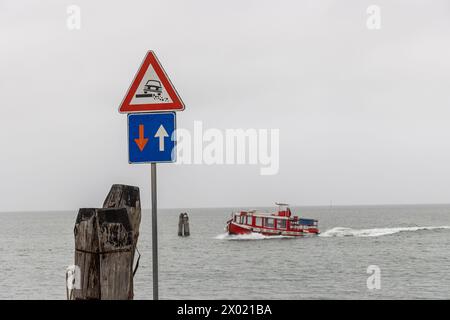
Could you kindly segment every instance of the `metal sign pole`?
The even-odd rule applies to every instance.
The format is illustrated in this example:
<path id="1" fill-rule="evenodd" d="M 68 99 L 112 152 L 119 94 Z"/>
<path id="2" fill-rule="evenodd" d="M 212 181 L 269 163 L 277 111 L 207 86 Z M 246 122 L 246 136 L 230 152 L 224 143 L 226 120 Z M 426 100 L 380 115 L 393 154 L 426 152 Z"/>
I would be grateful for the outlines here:
<path id="1" fill-rule="evenodd" d="M 157 219 L 157 191 L 156 187 L 157 183 L 156 170 L 156 163 L 151 163 L 151 187 L 152 209 L 152 251 L 153 273 L 153 300 L 159 300 L 158 287 L 158 254 Z"/>

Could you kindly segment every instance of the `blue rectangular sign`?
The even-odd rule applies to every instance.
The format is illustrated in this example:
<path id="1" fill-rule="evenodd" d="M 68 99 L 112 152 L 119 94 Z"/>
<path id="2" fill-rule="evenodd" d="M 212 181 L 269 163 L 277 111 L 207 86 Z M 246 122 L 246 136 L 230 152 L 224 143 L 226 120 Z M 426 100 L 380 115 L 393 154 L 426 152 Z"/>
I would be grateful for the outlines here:
<path id="1" fill-rule="evenodd" d="M 146 163 L 173 162 L 176 160 L 175 143 L 176 138 L 174 132 L 176 128 L 176 115 L 171 111 L 166 113 L 152 113 L 128 114 L 128 137 L 129 163 Z"/>

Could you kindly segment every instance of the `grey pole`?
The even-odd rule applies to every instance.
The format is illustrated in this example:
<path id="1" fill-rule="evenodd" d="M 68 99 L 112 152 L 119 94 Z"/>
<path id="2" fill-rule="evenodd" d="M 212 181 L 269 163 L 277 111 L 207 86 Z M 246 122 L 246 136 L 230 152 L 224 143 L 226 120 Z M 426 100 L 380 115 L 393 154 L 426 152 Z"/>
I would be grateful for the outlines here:
<path id="1" fill-rule="evenodd" d="M 153 274 L 153 300 L 159 300 L 158 287 L 158 248 L 157 225 L 157 192 L 156 185 L 157 187 L 156 167 L 156 163 L 151 163 L 151 187 L 152 209 L 152 252 Z"/>

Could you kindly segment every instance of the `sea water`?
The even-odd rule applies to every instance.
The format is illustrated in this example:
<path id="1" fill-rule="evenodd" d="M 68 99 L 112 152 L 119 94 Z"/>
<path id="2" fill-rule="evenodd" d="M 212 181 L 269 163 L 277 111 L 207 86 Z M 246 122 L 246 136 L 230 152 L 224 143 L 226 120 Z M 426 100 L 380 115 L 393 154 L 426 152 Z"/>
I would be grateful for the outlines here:
<path id="1" fill-rule="evenodd" d="M 233 210 L 246 208 L 232 208 L 160 210 L 158 215 L 159 241 L 160 298 L 165 299 L 390 299 L 425 298 L 450 299 L 450 205 L 420 205 L 416 206 L 365 206 L 292 208 L 293 214 L 308 218 L 319 219 L 320 235 L 306 238 L 268 237 L 257 234 L 231 237 L 224 232 L 225 224 Z M 65 299 L 65 269 L 73 263 L 74 255 L 73 229 L 77 211 L 53 212 L 0 213 L 0 299 Z M 152 299 L 151 236 L 151 212 L 144 209 L 138 247 L 142 256 L 135 280 L 135 299 Z M 182 238 L 177 236 L 178 216 L 181 211 L 189 213 L 191 237 Z M 368 288 L 367 279 L 373 275 L 370 266 L 377 266 L 381 283 L 379 289 Z"/>

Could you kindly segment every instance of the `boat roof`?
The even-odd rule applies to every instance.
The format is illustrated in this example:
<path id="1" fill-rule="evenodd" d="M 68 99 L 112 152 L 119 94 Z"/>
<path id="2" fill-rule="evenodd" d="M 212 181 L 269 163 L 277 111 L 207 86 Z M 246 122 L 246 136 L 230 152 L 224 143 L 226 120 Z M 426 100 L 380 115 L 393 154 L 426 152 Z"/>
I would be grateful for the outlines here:
<path id="1" fill-rule="evenodd" d="M 275 213 L 264 213 L 262 212 L 258 213 L 254 210 L 250 210 L 252 211 L 247 211 L 235 212 L 232 214 L 236 215 L 240 215 L 243 213 L 250 216 L 261 217 L 265 218 L 269 217 L 273 218 L 280 219 L 288 220 L 293 218 L 292 216 L 290 217 L 284 216 L 280 216 Z"/>

